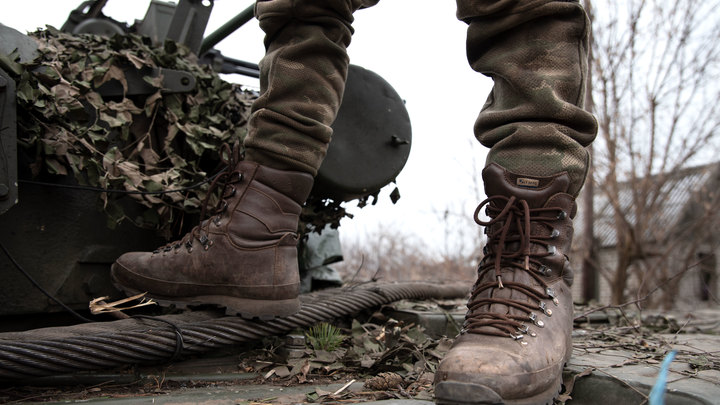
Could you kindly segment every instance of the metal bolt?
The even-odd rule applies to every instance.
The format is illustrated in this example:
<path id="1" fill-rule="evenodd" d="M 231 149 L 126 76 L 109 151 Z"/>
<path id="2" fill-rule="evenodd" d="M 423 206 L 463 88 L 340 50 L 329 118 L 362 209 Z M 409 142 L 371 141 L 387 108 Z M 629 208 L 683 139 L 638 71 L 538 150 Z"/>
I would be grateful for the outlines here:
<path id="1" fill-rule="evenodd" d="M 295 359 L 304 357 L 306 347 L 305 342 L 305 336 L 300 334 L 290 334 L 285 336 L 285 344 L 280 350 L 278 354 L 283 357 L 287 359 Z"/>
<path id="2" fill-rule="evenodd" d="M 305 348 L 306 345 L 305 336 L 300 334 L 290 334 L 286 336 L 285 342 L 288 347 L 299 348 Z"/>

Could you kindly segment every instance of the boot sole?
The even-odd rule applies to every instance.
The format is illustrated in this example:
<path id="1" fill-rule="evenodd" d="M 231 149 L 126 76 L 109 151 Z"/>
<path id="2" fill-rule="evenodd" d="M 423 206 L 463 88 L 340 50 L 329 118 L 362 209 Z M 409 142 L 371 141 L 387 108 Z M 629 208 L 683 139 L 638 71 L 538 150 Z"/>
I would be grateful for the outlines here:
<path id="1" fill-rule="evenodd" d="M 560 392 L 562 387 L 562 375 L 557 380 L 550 384 L 550 388 L 534 396 L 520 399 L 504 400 L 494 391 L 490 388 L 484 385 L 456 382 L 441 382 L 435 385 L 435 400 L 437 405 L 528 405 L 552 405 Z"/>
<path id="2" fill-rule="evenodd" d="M 247 319 L 257 318 L 261 320 L 269 320 L 279 317 L 284 317 L 294 315 L 300 310 L 301 304 L 299 298 L 280 300 L 262 300 L 215 295 L 207 295 L 188 297 L 168 297 L 147 293 L 145 297 L 150 298 L 157 302 L 159 306 L 166 307 L 174 306 L 180 309 L 210 305 L 224 309 L 226 315 L 237 316 Z M 123 291 L 130 296 L 139 294 L 143 292 L 126 287 L 114 282 L 115 287 Z"/>

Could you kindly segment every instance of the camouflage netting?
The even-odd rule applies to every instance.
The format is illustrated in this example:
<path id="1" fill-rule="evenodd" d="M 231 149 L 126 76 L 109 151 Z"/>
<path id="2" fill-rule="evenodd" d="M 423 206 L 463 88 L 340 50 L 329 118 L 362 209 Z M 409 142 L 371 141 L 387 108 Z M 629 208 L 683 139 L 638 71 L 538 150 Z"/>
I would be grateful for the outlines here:
<path id="1" fill-rule="evenodd" d="M 30 35 L 39 43 L 39 57 L 25 65 L 17 84 L 19 142 L 34 178 L 71 174 L 79 184 L 107 189 L 148 192 L 175 190 L 201 183 L 218 170 L 221 163 L 219 152 L 222 144 L 240 142 L 244 136 L 251 103 L 257 94 L 222 80 L 210 68 L 198 65 L 195 56 L 183 47 L 168 41 L 162 47 L 154 47 L 147 38 L 131 35 L 108 38 L 89 35 L 74 36 L 49 27 Z M 127 219 L 140 226 L 159 230 L 169 236 L 170 230 L 186 212 L 198 212 L 208 190 L 208 183 L 203 183 L 200 187 L 164 194 L 131 194 L 127 196 L 99 192 L 100 203 L 107 214 L 109 227 Z M 123 68 L 170 68 L 192 73 L 197 79 L 196 89 L 190 93 L 170 94 L 161 92 L 160 78 L 143 77 L 155 90 L 151 95 L 103 98 L 95 89 L 107 82 L 118 81 L 126 89 L 127 84 Z M 128 208 L 127 198 L 135 200 L 142 207 L 140 214 Z"/>

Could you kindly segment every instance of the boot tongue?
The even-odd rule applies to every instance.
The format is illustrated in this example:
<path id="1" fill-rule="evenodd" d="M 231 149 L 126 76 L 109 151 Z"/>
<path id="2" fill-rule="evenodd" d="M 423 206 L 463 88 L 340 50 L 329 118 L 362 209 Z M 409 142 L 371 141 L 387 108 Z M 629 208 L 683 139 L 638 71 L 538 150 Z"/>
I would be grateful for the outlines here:
<path id="1" fill-rule="evenodd" d="M 518 199 L 527 201 L 532 208 L 540 207 L 552 196 L 559 193 L 567 193 L 570 184 L 570 180 L 567 172 L 562 172 L 556 175 L 546 177 L 525 175 L 513 173 L 503 168 L 496 164 L 489 164 L 482 172 L 486 194 L 490 197 L 500 195 L 509 197 L 514 196 Z"/>

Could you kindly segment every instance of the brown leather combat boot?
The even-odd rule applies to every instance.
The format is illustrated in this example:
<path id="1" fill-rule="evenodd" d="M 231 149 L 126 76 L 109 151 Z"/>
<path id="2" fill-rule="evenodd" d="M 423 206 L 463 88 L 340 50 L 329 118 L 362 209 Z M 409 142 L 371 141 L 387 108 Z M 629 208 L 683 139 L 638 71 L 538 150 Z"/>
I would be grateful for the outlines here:
<path id="1" fill-rule="evenodd" d="M 129 294 L 145 292 L 161 304 L 174 304 L 181 307 L 198 304 L 211 304 L 226 308 L 227 313 L 264 319 L 290 315 L 298 311 L 300 306 L 298 297 L 299 281 L 296 245 L 299 214 L 313 184 L 313 176 L 302 172 L 278 170 L 247 161 L 240 161 L 223 175 L 225 188 L 218 213 L 197 226 L 181 240 L 169 244 L 153 252 L 133 252 L 122 255 L 112 266 L 112 277 L 117 286 Z"/>
<path id="2" fill-rule="evenodd" d="M 549 177 L 537 177 L 513 174 L 494 163 L 482 171 L 488 198 L 479 205 L 475 213 L 475 221 L 484 226 L 488 239 L 478 271 L 478 279 L 473 288 L 463 329 L 450 350 L 440 364 L 435 379 L 435 401 L 442 404 L 552 404 L 561 387 L 562 369 L 570 356 L 573 308 L 570 288 L 573 277 L 566 254 L 569 250 L 573 231 L 571 220 L 577 211 L 574 197 L 567 193 L 571 181 L 565 172 Z M 482 222 L 478 216 L 482 206 L 491 220 Z"/>

